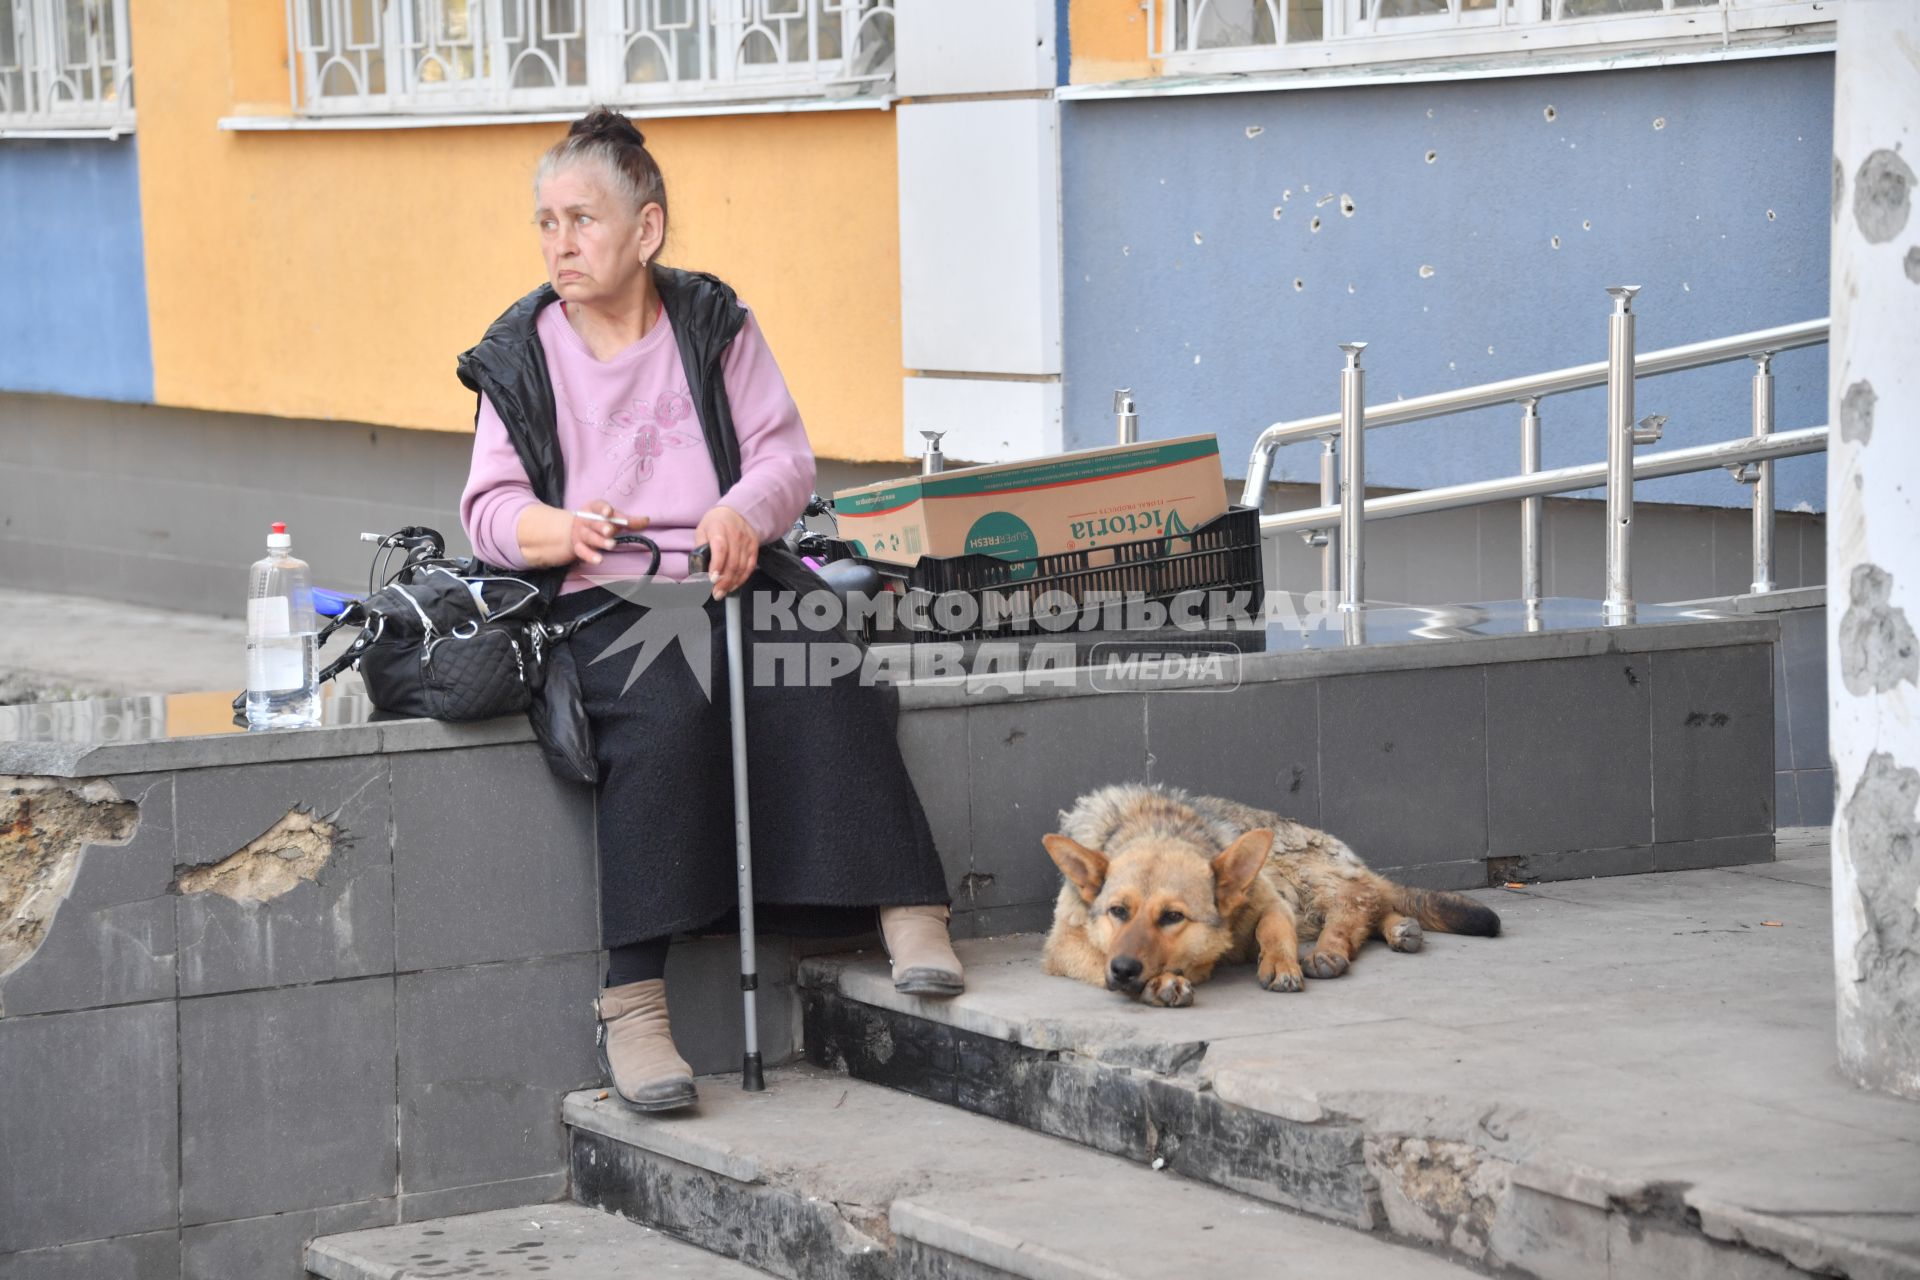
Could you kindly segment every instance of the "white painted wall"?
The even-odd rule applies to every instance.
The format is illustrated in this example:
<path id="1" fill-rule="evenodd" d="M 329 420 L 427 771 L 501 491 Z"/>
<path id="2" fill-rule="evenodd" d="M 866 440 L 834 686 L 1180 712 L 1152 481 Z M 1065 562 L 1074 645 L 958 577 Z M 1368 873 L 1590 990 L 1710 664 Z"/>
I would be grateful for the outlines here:
<path id="1" fill-rule="evenodd" d="M 1051 99 L 1000 100 L 901 106 L 898 111 L 899 184 L 904 362 L 908 368 L 994 373 L 1055 374 L 1061 371 L 1058 108 Z"/>
<path id="2" fill-rule="evenodd" d="M 917 454 L 921 431 L 966 423 L 946 451 L 981 462 L 1026 458 L 1060 449 L 1061 285 L 1058 105 L 1050 96 L 902 105 L 897 123 L 902 286 L 901 290 L 903 363 L 910 370 L 963 375 L 932 380 L 908 376 L 905 389 L 906 440 Z M 1005 379 L 1008 374 L 1052 379 L 1045 393 Z M 969 391 L 962 383 L 976 378 L 981 384 Z"/>
<path id="3" fill-rule="evenodd" d="M 1057 81 L 1056 16 L 1054 0 L 895 0 L 896 88 L 902 96 L 915 96 L 1053 89 Z"/>
<path id="4" fill-rule="evenodd" d="M 1013 461 L 1059 452 L 1063 449 L 1061 428 L 1062 390 L 1059 381 L 1009 381 L 980 378 L 912 377 L 905 379 L 904 396 L 905 420 L 908 425 L 903 443 L 908 456 L 917 457 L 925 451 L 924 429 L 946 432 L 941 448 L 948 458 L 961 462 Z"/>
<path id="5" fill-rule="evenodd" d="M 1836 799 L 1832 846 L 1839 1060 L 1844 1072 L 1861 1084 L 1920 1099 L 1920 860 L 1920 649 L 1913 626 L 1920 621 L 1920 366 L 1920 221 L 1913 208 L 1920 149 L 1920 7 L 1908 0 L 1852 0 L 1838 7 L 1830 389 L 1828 624 L 1830 732 Z"/>

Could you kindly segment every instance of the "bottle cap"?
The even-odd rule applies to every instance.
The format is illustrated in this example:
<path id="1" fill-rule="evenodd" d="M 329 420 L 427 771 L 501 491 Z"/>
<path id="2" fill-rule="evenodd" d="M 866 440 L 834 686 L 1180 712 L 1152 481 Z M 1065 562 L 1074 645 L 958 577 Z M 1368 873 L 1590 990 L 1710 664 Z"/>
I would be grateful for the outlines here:
<path id="1" fill-rule="evenodd" d="M 269 550 L 286 549 L 290 548 L 291 541 L 285 522 L 274 522 L 271 526 L 267 544 Z"/>

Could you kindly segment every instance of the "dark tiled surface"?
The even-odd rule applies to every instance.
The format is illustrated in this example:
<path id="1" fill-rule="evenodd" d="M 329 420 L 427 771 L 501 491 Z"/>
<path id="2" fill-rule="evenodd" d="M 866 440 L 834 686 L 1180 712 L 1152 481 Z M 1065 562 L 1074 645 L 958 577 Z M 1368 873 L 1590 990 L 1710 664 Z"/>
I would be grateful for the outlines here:
<path id="1" fill-rule="evenodd" d="M 175 1231 L 169 1230 L 9 1254 L 0 1254 L 0 1280 L 173 1280 L 177 1277 L 193 1280 L 219 1273 L 183 1271 L 180 1265 L 180 1246 Z"/>
<path id="2" fill-rule="evenodd" d="M 174 1226 L 177 1179 L 176 1032 L 173 1004 L 167 1002 L 0 1021 L 0 1080 L 5 1082 L 0 1111 L 0 1253 L 140 1233 Z"/>
<path id="3" fill-rule="evenodd" d="M 1788 629 L 1787 619 L 1781 618 L 1781 640 L 1773 646 L 1774 747 L 1775 768 L 1785 770 L 1793 769 L 1792 720 L 1786 673 L 1786 641 Z"/>
<path id="4" fill-rule="evenodd" d="M 303 1260 L 304 1245 L 315 1237 L 390 1225 L 398 1221 L 398 1204 L 391 1198 L 185 1228 L 179 1236 L 182 1280 L 308 1280 Z"/>
<path id="5" fill-rule="evenodd" d="M 1487 744 L 1491 854 L 1507 856 L 1644 844 L 1652 840 L 1651 758 L 1647 733 L 1653 671 L 1647 655 L 1628 654 L 1502 665 L 1487 668 Z"/>
<path id="6" fill-rule="evenodd" d="M 190 1225 L 387 1197 L 396 1190 L 394 986 L 392 978 L 368 978 L 349 982 L 217 996 L 182 1002 L 180 1016 L 181 1178 L 181 1218 Z"/>
<path id="7" fill-rule="evenodd" d="M 1828 700 L 1826 634 L 1826 609 L 1794 610 L 1781 614 L 1781 649 L 1792 756 L 1792 764 L 1778 763 L 1778 767 L 1790 767 L 1799 770 L 1829 768 Z"/>
<path id="8" fill-rule="evenodd" d="M 968 902 L 963 879 L 971 868 L 972 842 L 968 808 L 969 756 L 965 707 L 919 711 L 901 718 L 898 735 L 902 754 L 926 814 L 956 907 Z"/>
<path id="9" fill-rule="evenodd" d="M 117 795 L 138 805 L 137 826 L 125 845 L 95 845 L 85 850 L 66 902 L 59 907 L 36 952 L 0 984 L 0 1010 L 11 1016 L 165 999 L 175 993 L 175 942 L 174 901 L 167 893 L 174 865 L 173 775 L 150 775 L 114 780 Z"/>
<path id="10" fill-rule="evenodd" d="M 1774 838 L 1771 832 L 1757 834 L 1665 843 L 1655 846 L 1653 870 L 1670 871 L 1765 862 L 1774 860 Z"/>
<path id="11" fill-rule="evenodd" d="M 740 1071 L 744 1050 L 744 1005 L 740 988 L 740 956 L 737 938 L 679 939 L 670 949 L 666 975 L 670 1015 L 676 1047 L 697 1074 Z M 796 1031 L 795 961 L 791 944 L 784 938 L 764 934 L 757 939 L 756 958 L 759 986 L 756 996 L 756 1021 L 763 1062 L 773 1064 L 789 1060 L 799 1052 Z M 589 1077 L 596 1082 L 600 1077 L 597 1058 Z"/>
<path id="12" fill-rule="evenodd" d="M 1833 778 L 1831 769 L 1798 770 L 1795 775 L 1800 808 L 1799 825 L 1818 826 L 1831 826 L 1834 809 Z"/>
<path id="13" fill-rule="evenodd" d="M 470 751 L 409 753 L 392 757 L 396 962 L 402 971 L 598 950 L 600 944 L 591 792 L 554 779 L 532 744 L 518 744 Z M 488 815 L 482 824 L 471 820 L 475 811 Z M 509 807 L 497 803 L 502 795 L 515 798 Z"/>
<path id="14" fill-rule="evenodd" d="M 565 1199 L 568 1191 L 568 1175 L 563 1172 L 536 1177 L 414 1194 L 403 1194 L 400 1198 L 400 1221 L 419 1222 L 437 1218 L 485 1212 L 512 1207 L 542 1204 Z"/>
<path id="15" fill-rule="evenodd" d="M 1753 645 L 1704 650 L 1663 652 L 1653 656 L 1653 734 L 1655 838 L 1658 843 L 1772 831 L 1774 798 L 1771 669 L 1771 646 Z"/>
<path id="16" fill-rule="evenodd" d="M 1454 860 L 1401 867 L 1388 867 L 1376 866 L 1372 868 L 1396 882 L 1419 888 L 1456 890 L 1482 888 L 1488 884 L 1488 863 L 1483 859 Z"/>
<path id="17" fill-rule="evenodd" d="M 1561 852 L 1546 852 L 1524 856 L 1511 865 L 1508 874 L 1523 882 L 1589 878 L 1599 876 L 1644 874 L 1657 868 L 1655 854 L 1651 846 L 1636 846 Z"/>
<path id="18" fill-rule="evenodd" d="M 1486 694 L 1484 668 L 1470 667 L 1341 677 L 1322 682 L 1321 706 L 1322 825 L 1345 840 L 1369 865 L 1400 867 L 1483 857 L 1487 848 Z"/>
<path id="19" fill-rule="evenodd" d="M 599 1081 L 599 1069 L 593 1045 L 592 1001 L 598 988 L 598 957 L 585 955 L 401 975 L 397 980 L 401 1186 L 411 1193 L 554 1173 L 565 1167 L 559 1108 L 565 1092 Z M 512 1025 L 513 1035 L 500 1034 L 503 1022 Z"/>
<path id="20" fill-rule="evenodd" d="M 1010 904 L 961 913 L 954 917 L 950 930 L 953 936 L 965 938 L 988 937 L 1016 933 L 1043 932 L 1051 926 L 1056 895 L 1049 895 L 1044 901 Z M 1056 870 L 1055 881 L 1060 878 Z"/>
<path id="21" fill-rule="evenodd" d="M 1168 692 L 1146 695 L 1148 779 L 1187 788 L 1198 794 L 1225 796 L 1317 827 L 1320 819 L 1318 690 L 1314 681 L 1254 684 L 1229 693 Z"/>
<path id="22" fill-rule="evenodd" d="M 1025 703 L 1005 703 L 968 709 L 968 735 L 971 759 L 970 802 L 974 834 L 973 874 L 994 876 L 971 899 L 980 908 L 1050 899 L 1058 885 L 1058 872 L 1044 850 L 1040 837 L 1057 829 L 1057 815 L 1085 791 L 1116 782 L 1141 779 L 1145 771 L 1145 694 L 1114 694 Z"/>
<path id="23" fill-rule="evenodd" d="M 388 761 L 385 757 L 358 758 L 187 770 L 176 781 L 179 862 L 183 865 L 216 864 L 231 856 L 296 809 L 327 820 L 336 826 L 331 853 L 315 877 L 268 901 L 234 900 L 212 891 L 178 896 L 181 994 L 194 995 L 357 977 L 393 970 L 392 881 L 388 841 Z"/>
<path id="24" fill-rule="evenodd" d="M 1783 827 L 1805 825 L 1801 821 L 1795 774 L 1791 771 L 1776 771 L 1774 775 L 1775 783 L 1775 804 L 1776 826 Z"/>

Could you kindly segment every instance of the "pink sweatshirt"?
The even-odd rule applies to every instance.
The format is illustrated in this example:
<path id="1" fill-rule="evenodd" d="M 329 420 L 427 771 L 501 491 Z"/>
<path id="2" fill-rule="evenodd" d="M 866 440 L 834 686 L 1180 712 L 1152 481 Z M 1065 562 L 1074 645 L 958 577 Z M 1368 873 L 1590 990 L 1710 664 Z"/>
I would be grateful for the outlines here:
<path id="1" fill-rule="evenodd" d="M 650 518 L 642 531 L 662 548 L 661 577 L 684 579 L 699 519 L 720 503 L 739 511 L 764 544 L 785 533 L 812 495 L 815 462 L 796 406 L 752 314 L 722 356 L 722 370 L 740 445 L 741 479 L 721 495 L 668 316 L 663 312 L 646 336 L 606 361 L 597 360 L 556 303 L 541 308 L 535 322 L 555 391 L 559 440 L 567 466 L 566 505 L 576 511 L 601 498 L 621 512 Z M 516 526 L 521 513 L 538 502 L 494 406 L 482 395 L 470 473 L 461 501 L 461 522 L 479 556 L 501 567 L 529 568 L 517 544 Z M 587 577 L 644 573 L 649 558 L 643 548 L 608 553 L 602 565 L 575 564 L 560 590 L 565 593 L 593 586 Z"/>

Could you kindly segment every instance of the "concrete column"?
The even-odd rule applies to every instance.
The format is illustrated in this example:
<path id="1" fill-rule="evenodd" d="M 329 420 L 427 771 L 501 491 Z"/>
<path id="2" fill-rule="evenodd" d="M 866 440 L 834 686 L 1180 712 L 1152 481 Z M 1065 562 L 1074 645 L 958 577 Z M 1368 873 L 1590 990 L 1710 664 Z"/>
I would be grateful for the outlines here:
<path id="1" fill-rule="evenodd" d="M 1920 12 L 1910 0 L 1850 0 L 1838 10 L 1831 290 L 1829 513 L 1829 647 L 1830 728 L 1836 796 L 1832 849 L 1839 1060 L 1845 1073 L 1862 1085 L 1920 1099 L 1920 650 L 1912 621 L 1920 615 L 1920 372 L 1914 359 L 1920 327 L 1920 219 L 1911 216 L 1920 154 Z"/>
<path id="2" fill-rule="evenodd" d="M 1001 462 L 1055 453 L 1063 446 L 1061 215 L 1059 150 L 1060 8 L 1055 0 L 895 0 L 896 90 L 905 100 L 896 111 L 900 231 L 904 452 L 918 457 L 924 448 L 923 431 L 942 431 L 945 456 L 959 463 Z"/>

